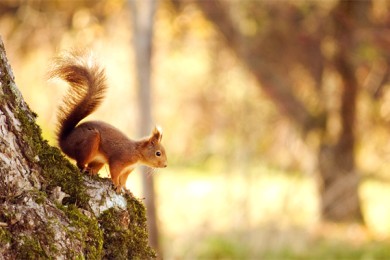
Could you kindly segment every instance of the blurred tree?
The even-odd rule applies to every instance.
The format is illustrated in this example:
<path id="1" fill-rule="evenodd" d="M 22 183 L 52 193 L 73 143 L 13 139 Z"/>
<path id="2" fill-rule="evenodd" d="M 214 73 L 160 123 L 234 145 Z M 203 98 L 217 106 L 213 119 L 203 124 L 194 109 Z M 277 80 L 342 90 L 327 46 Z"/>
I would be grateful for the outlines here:
<path id="1" fill-rule="evenodd" d="M 133 41 L 135 52 L 139 107 L 139 129 L 141 136 L 147 136 L 152 128 L 151 101 L 151 67 L 152 45 L 153 32 L 154 16 L 157 2 L 153 0 L 149 1 L 137 0 L 129 0 L 132 13 L 132 20 L 134 31 Z M 143 189 L 147 211 L 147 219 L 149 234 L 149 242 L 152 248 L 153 248 L 157 251 L 160 258 L 162 254 L 158 241 L 159 235 L 158 236 L 157 215 L 155 201 L 155 197 L 154 180 L 153 175 L 148 175 L 149 170 L 144 166 L 142 178 L 143 184 Z"/>
<path id="2" fill-rule="evenodd" d="M 363 86 L 358 81 L 356 74 L 359 67 L 365 65 L 364 60 L 358 53 L 362 45 L 375 45 L 379 39 L 372 35 L 362 42 L 361 29 L 373 26 L 380 28 L 384 24 L 374 24 L 370 15 L 372 10 L 370 1 L 341 1 L 333 3 L 310 2 L 291 2 L 275 3 L 271 1 L 196 1 L 205 15 L 215 26 L 222 35 L 226 43 L 253 74 L 263 90 L 270 97 L 281 112 L 300 128 L 304 138 L 311 133 L 316 133 L 319 139 L 318 152 L 318 169 L 320 178 L 321 208 L 322 217 L 326 220 L 339 221 L 362 221 L 362 214 L 358 195 L 359 179 L 355 161 L 355 133 L 356 101 L 359 89 Z M 332 94 L 326 76 L 330 72 L 338 74 L 336 95 Z M 180 10 L 185 1 L 173 1 L 174 5 Z M 313 83 L 304 85 L 303 79 Z M 366 35 L 371 31 L 365 30 Z M 306 96 L 304 92 L 311 92 Z"/>

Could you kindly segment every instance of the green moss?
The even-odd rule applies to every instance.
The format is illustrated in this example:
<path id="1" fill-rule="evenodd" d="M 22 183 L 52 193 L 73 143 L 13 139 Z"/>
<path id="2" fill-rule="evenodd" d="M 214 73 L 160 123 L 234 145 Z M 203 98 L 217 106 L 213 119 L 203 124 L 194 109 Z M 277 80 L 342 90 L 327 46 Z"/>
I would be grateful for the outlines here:
<path id="1" fill-rule="evenodd" d="M 36 191 L 36 195 L 35 193 L 33 197 L 36 203 L 41 205 L 45 202 L 47 198 L 47 194 L 43 192 L 39 191 Z"/>
<path id="2" fill-rule="evenodd" d="M 12 238 L 12 236 L 10 232 L 5 228 L 0 227 L 0 244 L 6 244 L 11 242 Z"/>
<path id="3" fill-rule="evenodd" d="M 66 207 L 60 205 L 59 207 L 63 210 L 71 222 L 71 226 L 75 228 L 73 230 L 69 230 L 69 234 L 79 241 L 83 242 L 84 254 L 83 254 L 86 259 L 100 259 L 102 254 L 103 242 L 103 233 L 99 226 L 98 221 L 94 217 L 90 218 L 85 215 L 74 205 L 70 205 Z"/>
<path id="4" fill-rule="evenodd" d="M 103 258 L 110 259 L 148 259 L 156 257 L 155 253 L 148 245 L 148 241 L 145 212 L 145 209 L 142 203 L 136 199 L 126 195 L 128 206 L 127 210 L 124 210 L 116 208 L 112 208 L 104 212 L 99 218 L 99 222 L 104 231 L 104 242 L 103 246 L 105 254 Z"/>
<path id="5" fill-rule="evenodd" d="M 40 240 L 38 240 L 31 237 L 22 236 L 24 237 L 19 237 L 20 241 L 17 255 L 18 259 L 49 259 L 49 257 L 43 249 L 39 241 Z"/>
<path id="6" fill-rule="evenodd" d="M 42 174 L 47 182 L 47 190 L 51 190 L 57 186 L 61 187 L 62 191 L 71 196 L 64 199 L 64 204 L 75 204 L 82 208 L 88 208 L 89 197 L 85 191 L 85 187 L 83 183 L 83 176 L 76 167 L 67 160 L 64 157 L 58 149 L 47 144 L 40 150 L 39 157 L 40 159 L 39 164 L 43 170 Z"/>
<path id="7" fill-rule="evenodd" d="M 55 235 L 55 232 L 53 228 L 53 221 L 48 221 L 48 222 L 40 226 L 35 230 L 33 234 L 29 235 L 23 234 L 15 235 L 11 237 L 11 244 L 17 256 L 17 259 L 50 259 L 58 254 L 58 249 L 55 243 L 53 243 Z"/>

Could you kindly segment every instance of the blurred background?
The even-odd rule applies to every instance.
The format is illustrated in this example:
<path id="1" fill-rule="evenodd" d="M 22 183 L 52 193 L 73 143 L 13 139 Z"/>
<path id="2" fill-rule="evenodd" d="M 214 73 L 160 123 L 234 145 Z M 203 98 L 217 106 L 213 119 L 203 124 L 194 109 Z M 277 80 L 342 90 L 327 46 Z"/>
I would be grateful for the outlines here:
<path id="1" fill-rule="evenodd" d="M 87 48 L 93 51 L 99 63 L 106 68 L 109 90 L 103 105 L 88 119 L 98 119 L 111 123 L 133 138 L 140 137 L 139 125 L 141 114 L 138 95 L 136 47 L 144 29 L 135 30 L 134 17 L 149 19 L 152 29 L 150 65 L 151 105 L 151 122 L 164 128 L 163 142 L 168 153 L 169 167 L 161 170 L 132 173 L 126 186 L 138 197 L 143 198 L 141 174 L 146 174 L 146 180 L 154 179 L 158 250 L 167 259 L 390 259 L 390 142 L 390 90 L 389 86 L 390 42 L 390 3 L 386 1 L 254 1 L 187 1 L 183 0 L 147 1 L 108 0 L 96 1 L 35 0 L 31 1 L 2 0 L 0 4 L 0 32 L 19 88 L 28 104 L 38 115 L 38 121 L 46 138 L 55 146 L 56 110 L 66 90 L 65 86 L 47 80 L 46 74 L 52 58 L 62 51 L 74 48 Z M 155 8 L 151 15 L 143 17 L 135 6 L 149 5 Z M 108 175 L 106 166 L 101 174 Z"/>

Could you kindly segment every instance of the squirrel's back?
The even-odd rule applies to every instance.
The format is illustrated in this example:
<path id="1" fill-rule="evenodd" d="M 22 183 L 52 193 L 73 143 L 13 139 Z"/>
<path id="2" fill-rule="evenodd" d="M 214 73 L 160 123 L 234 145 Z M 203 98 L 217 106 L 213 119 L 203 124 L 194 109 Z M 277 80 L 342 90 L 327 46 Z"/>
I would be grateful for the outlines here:
<path id="1" fill-rule="evenodd" d="M 94 61 L 91 56 L 81 52 L 70 52 L 57 57 L 49 73 L 49 78 L 59 77 L 68 83 L 70 87 L 63 100 L 63 104 L 60 106 L 58 114 L 58 121 L 57 138 L 59 143 L 66 138 L 81 120 L 96 110 L 104 98 L 107 87 L 105 73 L 104 69 L 98 66 Z"/>

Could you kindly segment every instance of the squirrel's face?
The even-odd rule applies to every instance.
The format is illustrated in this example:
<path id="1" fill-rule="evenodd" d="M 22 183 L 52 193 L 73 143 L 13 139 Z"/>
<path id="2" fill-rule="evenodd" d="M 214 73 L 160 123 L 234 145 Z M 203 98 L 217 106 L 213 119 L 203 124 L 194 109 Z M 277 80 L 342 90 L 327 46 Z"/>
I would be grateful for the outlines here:
<path id="1" fill-rule="evenodd" d="M 167 158 L 165 150 L 161 143 L 162 136 L 162 132 L 161 128 L 157 127 L 155 127 L 155 128 L 152 133 L 152 134 L 147 141 L 146 148 L 143 155 L 145 160 L 144 163 L 148 166 L 155 168 L 163 168 L 167 167 Z"/>
<path id="2" fill-rule="evenodd" d="M 167 167 L 167 159 L 164 147 L 160 144 L 153 147 L 154 159 L 151 166 L 157 168 L 163 168 Z"/>

